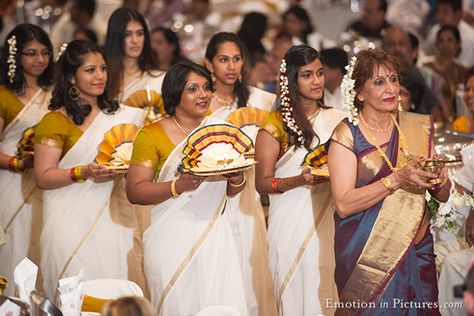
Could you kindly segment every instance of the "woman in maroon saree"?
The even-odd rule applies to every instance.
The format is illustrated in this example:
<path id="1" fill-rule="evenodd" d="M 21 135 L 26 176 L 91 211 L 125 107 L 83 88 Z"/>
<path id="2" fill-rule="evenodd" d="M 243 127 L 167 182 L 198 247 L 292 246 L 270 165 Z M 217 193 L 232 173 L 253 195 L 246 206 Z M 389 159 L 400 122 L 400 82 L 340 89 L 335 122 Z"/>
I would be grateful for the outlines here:
<path id="1" fill-rule="evenodd" d="M 433 156 L 432 135 L 432 122 L 429 116 L 397 111 L 398 98 L 400 89 L 398 68 L 395 60 L 380 49 L 360 51 L 348 74 L 348 79 L 354 79 L 355 97 L 352 101 L 346 97 L 346 103 L 353 103 L 359 114 L 354 115 L 340 123 L 332 136 L 328 160 L 331 177 L 331 186 L 336 208 L 336 221 L 335 245 L 336 267 L 335 277 L 340 298 L 340 302 L 331 302 L 337 310 L 336 315 L 439 315 L 437 299 L 438 295 L 433 249 L 433 241 L 429 227 L 429 219 L 426 211 L 425 194 L 426 190 L 438 200 L 445 201 L 449 196 L 449 181 L 444 170 L 438 174 L 417 169 L 416 165 L 422 160 Z M 433 178 L 441 178 L 442 182 L 437 186 L 426 182 Z"/>

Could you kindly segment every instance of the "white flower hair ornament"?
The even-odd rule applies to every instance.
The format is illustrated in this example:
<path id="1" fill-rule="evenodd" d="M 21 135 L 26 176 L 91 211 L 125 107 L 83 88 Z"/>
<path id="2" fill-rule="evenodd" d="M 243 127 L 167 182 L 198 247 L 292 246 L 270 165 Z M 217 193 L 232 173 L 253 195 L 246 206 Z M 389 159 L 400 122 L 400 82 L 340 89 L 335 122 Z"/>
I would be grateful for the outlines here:
<path id="1" fill-rule="evenodd" d="M 356 95 L 354 88 L 355 84 L 355 80 L 352 77 L 353 72 L 357 59 L 354 55 L 349 64 L 345 68 L 347 71 L 342 80 L 340 88 L 341 88 L 341 94 L 343 98 L 343 107 L 348 110 L 349 114 L 348 119 L 354 126 L 358 125 L 359 121 L 358 116 L 358 110 L 355 105 L 354 102 Z"/>
<path id="2" fill-rule="evenodd" d="M 9 53 L 7 61 L 8 67 L 8 73 L 7 73 L 9 80 L 10 83 L 13 83 L 16 73 L 16 56 L 17 50 L 16 43 L 17 45 L 16 36 L 14 35 L 9 38 L 7 42 L 8 44 Z"/>
<path id="3" fill-rule="evenodd" d="M 56 61 L 58 61 L 60 57 L 64 54 L 67 48 L 68 44 L 69 43 L 63 43 L 60 48 Z"/>
<path id="4" fill-rule="evenodd" d="M 290 131 L 296 135 L 297 141 L 298 144 L 303 145 L 304 143 L 304 136 L 293 117 L 292 113 L 293 111 L 290 100 L 288 84 L 288 79 L 285 59 L 282 59 L 279 71 L 280 71 L 279 81 L 280 85 L 280 109 L 283 121 Z"/>

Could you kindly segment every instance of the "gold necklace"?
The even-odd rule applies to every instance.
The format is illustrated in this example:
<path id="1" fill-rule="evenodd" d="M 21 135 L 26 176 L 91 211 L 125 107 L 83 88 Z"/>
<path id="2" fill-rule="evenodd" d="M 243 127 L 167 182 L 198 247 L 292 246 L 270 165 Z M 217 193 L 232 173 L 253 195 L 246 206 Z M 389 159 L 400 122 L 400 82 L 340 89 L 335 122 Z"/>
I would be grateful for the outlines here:
<path id="1" fill-rule="evenodd" d="M 231 103 L 229 103 L 229 102 L 225 100 L 220 97 L 214 92 L 213 95 L 214 98 L 225 107 L 230 108 L 231 108 L 235 100 L 235 98 L 233 99 Z"/>
<path id="2" fill-rule="evenodd" d="M 393 165 L 389 159 L 386 154 L 377 143 L 377 140 L 370 130 L 370 129 L 363 116 L 361 112 L 360 117 L 361 115 L 361 120 L 366 128 L 367 133 L 372 142 L 372 144 L 376 149 L 379 154 L 384 160 L 390 169 L 393 173 L 397 171 L 397 170 Z M 407 149 L 406 140 L 404 135 L 401 131 L 399 126 L 392 113 L 391 117 L 397 129 L 399 134 L 399 138 L 402 144 L 402 154 L 408 163 L 409 159 L 405 153 L 404 151 L 406 147 Z"/>
<path id="3" fill-rule="evenodd" d="M 187 136 L 189 136 L 189 133 L 185 131 L 181 125 L 179 124 L 174 115 L 172 117 L 174 121 L 177 126 L 182 132 L 183 133 Z"/>
<path id="4" fill-rule="evenodd" d="M 310 121 L 314 119 L 319 113 L 320 112 L 320 108 L 318 107 L 316 111 L 314 113 L 307 117 L 307 120 Z"/>
<path id="5" fill-rule="evenodd" d="M 365 120 L 361 114 L 361 118 L 363 122 L 365 127 L 368 129 L 378 132 L 383 133 L 388 131 L 392 126 L 393 122 L 391 121 L 389 125 L 386 128 L 382 129 L 376 128 L 369 125 Z"/>

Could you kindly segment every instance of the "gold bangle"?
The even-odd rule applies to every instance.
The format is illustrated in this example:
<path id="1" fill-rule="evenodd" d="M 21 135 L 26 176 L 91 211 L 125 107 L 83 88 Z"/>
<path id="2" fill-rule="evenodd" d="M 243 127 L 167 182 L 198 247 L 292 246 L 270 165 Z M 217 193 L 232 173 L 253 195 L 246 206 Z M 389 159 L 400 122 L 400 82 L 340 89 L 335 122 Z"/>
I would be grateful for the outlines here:
<path id="1" fill-rule="evenodd" d="M 181 194 L 176 191 L 176 183 L 178 179 L 179 178 L 174 178 L 176 179 L 172 180 L 170 187 L 171 194 L 173 198 L 175 198 L 179 196 Z"/>
<path id="2" fill-rule="evenodd" d="M 73 182 L 83 183 L 84 182 L 88 179 L 82 175 L 82 166 L 77 166 L 70 169 L 69 174 L 70 177 Z"/>
<path id="3" fill-rule="evenodd" d="M 387 177 L 383 177 L 382 179 L 381 177 L 382 183 L 389 192 L 392 193 L 395 191 L 391 181 L 390 178 Z"/>
<path id="4" fill-rule="evenodd" d="M 241 183 L 237 184 L 234 184 L 230 181 L 228 181 L 229 185 L 233 187 L 238 188 L 245 184 L 246 181 L 246 177 L 244 173 L 243 176 L 243 181 L 242 179 Z"/>

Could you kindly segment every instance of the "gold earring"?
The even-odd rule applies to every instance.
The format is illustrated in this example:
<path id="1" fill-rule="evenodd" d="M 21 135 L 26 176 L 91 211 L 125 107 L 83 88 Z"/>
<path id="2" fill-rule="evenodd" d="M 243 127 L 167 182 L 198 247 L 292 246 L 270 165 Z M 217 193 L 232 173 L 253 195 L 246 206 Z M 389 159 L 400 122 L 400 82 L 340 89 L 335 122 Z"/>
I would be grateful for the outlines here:
<path id="1" fill-rule="evenodd" d="M 80 95 L 79 91 L 75 85 L 72 85 L 69 90 L 68 93 L 70 99 L 75 102 L 79 99 Z"/>
<path id="2" fill-rule="evenodd" d="M 239 75 L 238 77 L 238 81 L 241 82 L 242 82 L 242 75 Z"/>
<path id="3" fill-rule="evenodd" d="M 398 111 L 400 112 L 404 111 L 402 106 L 401 103 L 401 97 L 399 94 L 398 99 Z"/>
<path id="4" fill-rule="evenodd" d="M 213 71 L 212 73 L 211 71 L 211 79 L 214 86 L 216 83 L 216 78 Z"/>

